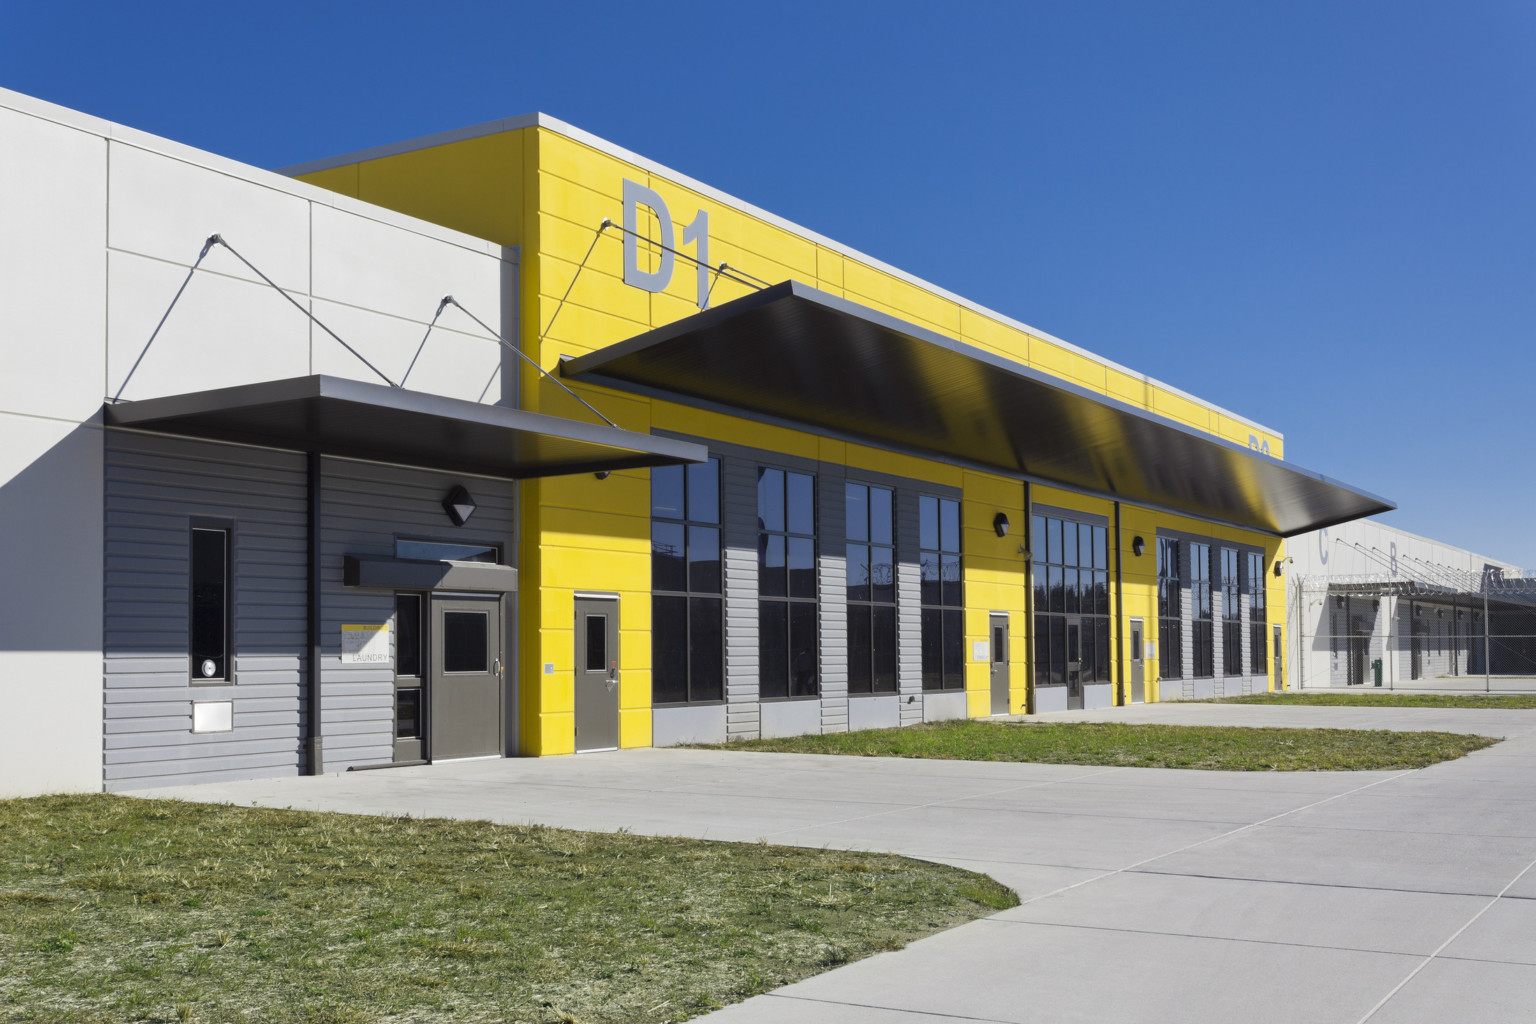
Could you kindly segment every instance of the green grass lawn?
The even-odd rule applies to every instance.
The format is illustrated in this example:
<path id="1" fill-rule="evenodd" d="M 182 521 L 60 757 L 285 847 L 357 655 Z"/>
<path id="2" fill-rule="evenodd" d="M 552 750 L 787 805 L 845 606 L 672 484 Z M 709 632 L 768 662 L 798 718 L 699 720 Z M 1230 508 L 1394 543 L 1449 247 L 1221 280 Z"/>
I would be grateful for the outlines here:
<path id="1" fill-rule="evenodd" d="M 1536 695 L 1469 695 L 1421 693 L 1367 689 L 1363 691 L 1343 692 L 1294 692 L 1266 693 L 1209 699 L 1205 703 L 1265 704 L 1311 706 L 1366 706 L 1497 709 L 1536 709 Z"/>
<path id="2" fill-rule="evenodd" d="M 765 740 L 733 741 L 716 749 L 993 761 L 1249 771 L 1365 770 L 1417 768 L 1458 757 L 1498 741 L 1488 737 L 1437 732 L 1396 732 L 1377 730 L 1255 728 L 1087 723 L 997 723 L 972 720 L 846 733 Z"/>
<path id="3" fill-rule="evenodd" d="M 1018 903 L 1014 893 L 985 876 L 896 856 L 580 832 L 541 827 L 271 810 L 99 796 L 0 800 L 0 1019 L 8 1021 L 305 1021 L 527 1021 L 636 1022 L 681 1020 Z"/>

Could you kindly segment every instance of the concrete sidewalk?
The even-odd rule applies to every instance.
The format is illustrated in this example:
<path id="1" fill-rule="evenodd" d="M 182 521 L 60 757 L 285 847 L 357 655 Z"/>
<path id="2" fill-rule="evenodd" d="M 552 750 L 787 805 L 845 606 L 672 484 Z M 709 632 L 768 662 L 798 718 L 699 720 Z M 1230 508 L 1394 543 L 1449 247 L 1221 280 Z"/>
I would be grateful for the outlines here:
<path id="1" fill-rule="evenodd" d="M 534 760 L 503 760 L 146 791 L 143 795 L 359 812 L 471 817 L 592 829 L 896 851 L 987 872 L 1020 892 L 1022 906 L 724 1009 L 710 1018 L 728 1022 L 831 1020 L 865 1024 L 936 1024 L 940 1021 L 1374 1022 L 1530 1021 L 1536 1014 L 1536 711 L 1155 705 L 1061 716 L 1189 723 L 1436 729 L 1511 737 L 1497 747 L 1421 771 L 1394 773 L 1226 773 L 665 750 Z"/>

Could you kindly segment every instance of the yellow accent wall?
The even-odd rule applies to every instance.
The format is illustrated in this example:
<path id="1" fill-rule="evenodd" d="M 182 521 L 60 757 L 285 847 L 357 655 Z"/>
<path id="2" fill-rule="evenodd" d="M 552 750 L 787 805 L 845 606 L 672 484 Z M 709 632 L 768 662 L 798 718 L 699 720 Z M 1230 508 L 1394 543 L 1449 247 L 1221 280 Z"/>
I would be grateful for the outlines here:
<path id="1" fill-rule="evenodd" d="M 317 185 L 520 249 L 520 342 L 525 351 L 553 373 L 561 356 L 584 354 L 698 312 L 695 267 L 678 258 L 668 290 L 653 294 L 623 283 L 623 233 L 597 230 L 604 218 L 622 224 L 621 190 L 626 178 L 656 190 L 669 206 L 683 252 L 682 231 L 700 209 L 709 217 L 710 258 L 771 283 L 793 278 L 1226 439 L 1248 445 L 1251 428 L 1196 401 L 988 316 L 548 128 L 529 127 L 408 152 L 307 175 Z M 523 484 L 519 642 L 519 749 L 531 755 L 574 751 L 574 593 L 580 590 L 618 593 L 620 609 L 620 745 L 651 744 L 649 472 L 622 470 L 600 481 L 588 473 Z M 1010 614 L 1010 710 L 1023 711 L 1030 701 L 1030 638 L 1025 585 L 1029 519 L 1021 481 L 576 382 L 571 387 L 623 427 L 638 431 L 665 430 L 961 488 L 965 593 L 965 685 L 969 715 L 990 713 L 989 663 L 971 658 L 973 641 L 988 639 L 990 611 Z M 1125 506 L 1122 536 L 1125 596 L 1111 611 L 1123 630 L 1128 616 L 1142 615 L 1155 637 L 1155 536 L 1159 526 L 1265 545 L 1273 563 L 1278 540 Z M 535 373 L 522 374 L 523 407 L 589 421 L 591 414 Z M 1113 503 L 1049 487 L 1035 487 L 1033 501 L 1113 517 Z M 749 293 L 752 288 L 722 275 L 712 281 L 714 306 Z M 1270 592 L 1270 620 L 1284 616 L 1283 579 Z M 991 523 L 1000 510 L 1012 521 L 1008 536 L 998 539 Z M 1135 559 L 1128 547 L 1138 533 L 1147 539 L 1147 554 Z M 1148 663 L 1148 698 L 1156 700 L 1155 663 Z M 1281 454 L 1281 437 L 1263 433 L 1273 455 Z M 642 216 L 638 229 L 655 238 L 655 224 Z"/>

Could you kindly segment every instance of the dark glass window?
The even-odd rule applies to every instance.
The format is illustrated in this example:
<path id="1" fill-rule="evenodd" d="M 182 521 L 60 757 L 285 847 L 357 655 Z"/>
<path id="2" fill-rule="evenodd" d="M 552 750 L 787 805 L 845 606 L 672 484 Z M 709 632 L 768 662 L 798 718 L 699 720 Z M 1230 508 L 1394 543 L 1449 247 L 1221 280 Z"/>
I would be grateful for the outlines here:
<path id="1" fill-rule="evenodd" d="M 815 481 L 813 475 L 770 467 L 758 467 L 759 608 L 759 685 L 762 698 L 805 697 L 819 694 L 818 621 L 815 522 Z"/>
<path id="2" fill-rule="evenodd" d="M 1109 595 L 1106 527 L 1043 515 L 1031 516 L 1032 573 L 1036 618 L 1034 636 L 1036 685 L 1065 684 L 1074 664 L 1081 682 L 1110 682 L 1112 667 L 1109 657 Z"/>
<path id="3" fill-rule="evenodd" d="M 190 576 L 191 580 L 189 637 L 191 677 L 197 680 L 229 680 L 228 638 L 230 618 L 230 533 L 228 529 L 194 528 L 191 532 Z"/>
<path id="4" fill-rule="evenodd" d="M 1235 676 L 1243 674 L 1241 613 L 1240 604 L 1239 551 L 1231 548 L 1222 548 L 1220 552 L 1223 637 L 1223 673 L 1227 676 Z"/>
<path id="5" fill-rule="evenodd" d="M 922 495 L 919 500 L 920 571 L 922 681 L 924 690 L 963 690 L 963 588 L 960 529 L 960 503 L 955 500 Z"/>
<path id="6" fill-rule="evenodd" d="M 398 677 L 420 678 L 422 674 L 422 613 L 422 598 L 418 595 L 402 594 L 396 596 L 395 647 L 395 672 Z"/>
<path id="7" fill-rule="evenodd" d="M 897 688 L 896 657 L 897 645 L 893 491 L 888 488 L 850 482 L 846 484 L 846 549 L 848 624 L 849 693 L 895 692 Z"/>
<path id="8" fill-rule="evenodd" d="M 585 663 L 584 667 L 586 671 L 602 671 L 608 668 L 606 615 L 594 615 L 590 614 L 586 616 L 585 632 L 586 642 Z"/>
<path id="9" fill-rule="evenodd" d="M 1212 582 L 1213 570 L 1211 545 L 1204 543 L 1190 542 L 1190 570 L 1192 649 L 1192 673 L 1194 678 L 1214 677 L 1214 648 Z"/>
<path id="10" fill-rule="evenodd" d="M 501 560 L 499 546 L 492 545 L 410 539 L 401 538 L 395 541 L 396 558 L 435 561 L 449 560 L 497 563 Z"/>
<path id="11" fill-rule="evenodd" d="M 716 701 L 723 700 L 723 593 L 720 496 L 720 459 L 711 457 L 705 463 L 652 468 L 652 639 L 653 703 L 658 704 Z"/>
<path id="12" fill-rule="evenodd" d="M 487 672 L 489 668 L 488 657 L 489 617 L 485 612 L 471 611 L 444 611 L 443 616 L 443 670 L 448 673 L 467 672 Z"/>
<path id="13" fill-rule="evenodd" d="M 1180 541 L 1160 536 L 1157 540 L 1158 604 L 1158 654 L 1160 661 L 1159 677 L 1163 679 L 1179 679 L 1183 678 L 1182 637 L 1182 595 L 1179 563 L 1180 559 Z"/>
<path id="14" fill-rule="evenodd" d="M 1248 572 L 1247 585 L 1250 595 L 1249 662 L 1250 673 L 1254 675 L 1267 675 L 1267 599 L 1264 554 L 1250 551 L 1247 556 Z"/>
<path id="15" fill-rule="evenodd" d="M 403 739 L 417 739 L 421 737 L 421 700 L 422 690 L 417 687 L 396 690 L 396 737 Z"/>

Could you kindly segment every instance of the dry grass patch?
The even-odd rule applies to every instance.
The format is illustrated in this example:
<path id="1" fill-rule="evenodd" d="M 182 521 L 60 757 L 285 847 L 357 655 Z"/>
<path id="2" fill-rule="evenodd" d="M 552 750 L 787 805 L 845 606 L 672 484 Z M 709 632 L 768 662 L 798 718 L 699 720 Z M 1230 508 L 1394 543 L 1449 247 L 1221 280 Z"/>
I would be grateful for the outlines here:
<path id="1" fill-rule="evenodd" d="M 221 1022 L 529 1021 L 634 1022 L 681 1020 L 1015 904 L 1013 893 L 985 876 L 901 857 L 441 820 L 418 820 L 138 800 L 101 795 L 0 801 L 0 1020 L 41 1022 L 176 1021 Z"/>
<path id="2" fill-rule="evenodd" d="M 1262 728 L 1084 723 L 991 722 L 970 720 L 938 723 L 899 728 L 764 740 L 734 741 L 717 749 L 898 757 L 1242 771 L 1394 770 L 1421 767 L 1462 756 L 1498 741 L 1488 737 L 1438 732 L 1400 732 L 1377 730 Z"/>

